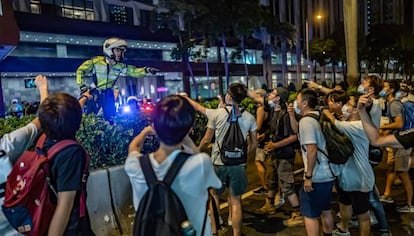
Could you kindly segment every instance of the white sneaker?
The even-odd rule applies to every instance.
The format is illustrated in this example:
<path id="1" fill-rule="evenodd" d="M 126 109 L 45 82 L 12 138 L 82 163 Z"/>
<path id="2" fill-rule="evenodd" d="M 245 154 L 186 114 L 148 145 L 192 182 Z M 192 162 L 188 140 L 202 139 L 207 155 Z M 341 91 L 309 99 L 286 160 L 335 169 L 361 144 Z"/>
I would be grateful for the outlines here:
<path id="1" fill-rule="evenodd" d="M 344 233 L 340 232 L 338 228 L 337 228 L 333 230 L 332 233 L 333 236 L 351 236 L 350 232 L 346 232 Z"/>

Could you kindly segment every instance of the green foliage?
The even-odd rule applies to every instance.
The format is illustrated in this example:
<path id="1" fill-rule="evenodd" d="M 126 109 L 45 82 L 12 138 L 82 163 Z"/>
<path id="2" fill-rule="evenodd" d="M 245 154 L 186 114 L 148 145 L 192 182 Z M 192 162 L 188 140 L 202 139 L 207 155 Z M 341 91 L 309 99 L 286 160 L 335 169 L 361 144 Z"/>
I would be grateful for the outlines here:
<path id="1" fill-rule="evenodd" d="M 36 116 L 32 115 L 30 116 L 26 116 L 22 118 L 15 117 L 7 118 L 0 118 L 0 136 L 1 138 L 4 134 L 12 132 L 12 131 L 24 126 L 31 122 L 35 117 Z"/>
<path id="2" fill-rule="evenodd" d="M 299 92 L 290 92 L 287 103 L 290 104 L 288 103 L 292 103 L 296 100 L 298 93 Z"/>
<path id="3" fill-rule="evenodd" d="M 114 119 L 114 123 L 112 125 L 101 116 L 92 114 L 88 115 L 84 115 L 81 126 L 77 134 L 77 139 L 88 152 L 91 158 L 91 162 L 90 165 L 92 169 L 103 168 L 116 165 L 123 164 L 128 154 L 128 146 L 130 142 L 142 129 L 151 124 L 149 118 L 143 114 L 132 116 L 119 116 Z M 150 152 L 156 150 L 159 144 L 155 138 L 145 143 L 143 152 Z"/>

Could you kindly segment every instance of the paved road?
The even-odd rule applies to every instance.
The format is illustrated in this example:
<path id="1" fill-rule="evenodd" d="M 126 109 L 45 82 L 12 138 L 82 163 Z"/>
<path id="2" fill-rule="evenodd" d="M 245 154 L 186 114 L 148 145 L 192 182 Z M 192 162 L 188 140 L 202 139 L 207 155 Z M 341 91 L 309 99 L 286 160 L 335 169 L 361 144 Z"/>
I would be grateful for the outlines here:
<path id="1" fill-rule="evenodd" d="M 249 236 L 268 236 L 272 235 L 281 236 L 301 236 L 306 235 L 304 227 L 298 227 L 288 228 L 283 225 L 283 220 L 289 218 L 289 211 L 291 208 L 286 204 L 281 208 L 277 212 L 275 215 L 260 215 L 254 212 L 264 204 L 264 196 L 259 196 L 253 195 L 251 192 L 246 194 L 246 196 L 243 200 L 243 234 Z M 394 204 L 386 204 L 384 205 L 393 236 L 414 235 L 414 213 L 400 213 L 395 210 L 395 206 L 404 204 L 405 195 L 402 186 L 393 186 L 393 197 L 397 202 Z M 256 189 L 259 185 L 259 181 L 254 164 L 252 161 L 248 163 L 249 190 Z M 385 164 L 382 164 L 375 169 L 376 175 L 376 182 L 382 194 L 385 182 Z M 335 215 L 338 210 L 337 198 L 335 193 L 333 193 L 332 204 Z M 231 228 L 225 228 L 221 233 L 222 236 L 232 235 Z M 228 212 L 226 207 L 224 207 L 221 212 L 223 219 L 227 219 Z M 297 169 L 301 168 L 301 159 L 299 155 L 296 159 L 297 161 Z M 351 235 L 358 235 L 358 229 L 351 229 Z M 374 226 L 371 235 L 377 235 Z M 299 182 L 301 176 L 297 176 Z M 222 203 L 222 207 L 226 205 Z"/>

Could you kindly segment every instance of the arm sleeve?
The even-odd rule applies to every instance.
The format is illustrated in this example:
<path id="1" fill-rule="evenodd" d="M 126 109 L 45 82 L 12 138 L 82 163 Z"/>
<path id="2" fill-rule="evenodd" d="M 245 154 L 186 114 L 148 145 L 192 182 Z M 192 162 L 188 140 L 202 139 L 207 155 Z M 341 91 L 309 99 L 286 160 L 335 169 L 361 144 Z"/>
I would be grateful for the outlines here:
<path id="1" fill-rule="evenodd" d="M 414 146 L 414 141 L 413 143 L 414 137 L 414 130 L 412 129 L 413 130 L 402 131 L 404 132 L 399 132 L 395 134 L 394 134 L 396 139 L 397 139 L 400 144 L 406 149 Z"/>
<path id="2" fill-rule="evenodd" d="M 92 60 L 86 60 L 80 65 L 76 71 L 76 81 L 78 85 L 81 85 L 85 83 L 85 81 L 83 77 L 84 76 L 92 71 L 93 67 L 93 63 L 94 64 Z"/>
<path id="3" fill-rule="evenodd" d="M 127 65 L 127 69 L 126 73 L 127 75 L 132 77 L 139 78 L 143 77 L 147 74 L 144 67 L 140 68 L 136 67 L 132 65 Z"/>
<path id="4" fill-rule="evenodd" d="M 31 123 L 27 125 L 3 136 L 0 141 L 0 149 L 6 152 L 6 155 L 10 160 L 13 165 L 17 160 L 28 147 L 32 144 L 38 133 L 35 125 Z"/>

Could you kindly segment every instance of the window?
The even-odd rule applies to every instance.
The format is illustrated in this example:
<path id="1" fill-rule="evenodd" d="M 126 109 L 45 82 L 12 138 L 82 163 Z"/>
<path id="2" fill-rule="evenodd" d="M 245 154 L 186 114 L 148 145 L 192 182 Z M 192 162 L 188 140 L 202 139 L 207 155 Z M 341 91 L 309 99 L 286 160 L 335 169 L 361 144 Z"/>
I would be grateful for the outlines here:
<path id="1" fill-rule="evenodd" d="M 110 18 L 110 22 L 113 23 L 127 25 L 133 25 L 133 12 L 132 8 L 124 7 L 126 6 L 109 5 Z"/>
<path id="2" fill-rule="evenodd" d="M 70 18 L 92 20 L 94 20 L 93 0 L 30 0 L 31 8 L 31 12 L 37 14 L 43 13 L 44 14 L 48 14 Z"/>

